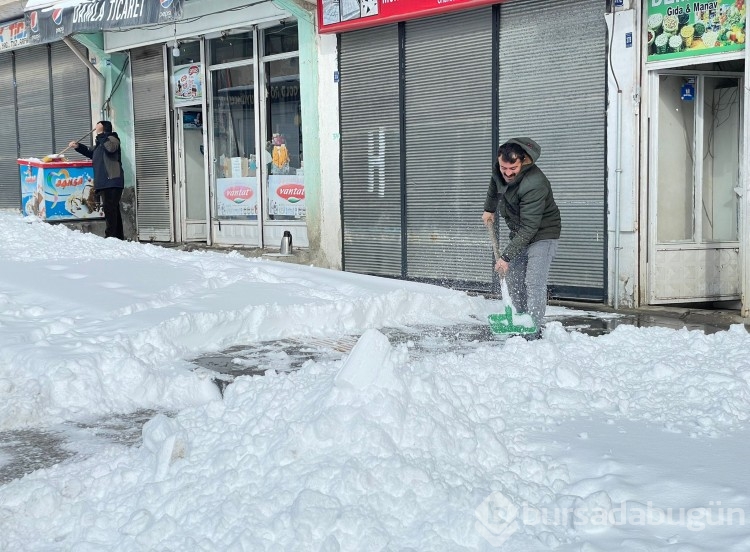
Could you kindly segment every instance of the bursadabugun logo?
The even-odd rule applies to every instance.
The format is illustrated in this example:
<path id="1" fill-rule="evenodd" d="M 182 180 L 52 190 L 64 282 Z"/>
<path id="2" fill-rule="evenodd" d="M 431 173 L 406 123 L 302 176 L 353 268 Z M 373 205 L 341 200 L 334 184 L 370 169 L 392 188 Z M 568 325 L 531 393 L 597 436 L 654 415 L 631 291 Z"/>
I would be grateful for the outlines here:
<path id="1" fill-rule="evenodd" d="M 476 517 L 475 528 L 493 547 L 499 547 L 513 535 L 519 528 L 517 519 L 519 510 L 515 504 L 500 492 L 494 492 L 487 497 L 474 512 Z"/>
<path id="2" fill-rule="evenodd" d="M 254 193 L 252 188 L 244 186 L 232 186 L 224 190 L 224 196 L 225 198 L 238 204 L 242 203 L 252 198 Z"/>
<path id="3" fill-rule="evenodd" d="M 281 186 L 277 189 L 276 194 L 281 198 L 291 203 L 296 203 L 305 199 L 305 189 L 303 185 L 299 184 L 288 184 Z"/>
<path id="4" fill-rule="evenodd" d="M 54 9 L 52 13 L 52 19 L 54 23 L 58 26 L 62 23 L 64 10 L 61 8 L 57 8 L 59 9 Z"/>

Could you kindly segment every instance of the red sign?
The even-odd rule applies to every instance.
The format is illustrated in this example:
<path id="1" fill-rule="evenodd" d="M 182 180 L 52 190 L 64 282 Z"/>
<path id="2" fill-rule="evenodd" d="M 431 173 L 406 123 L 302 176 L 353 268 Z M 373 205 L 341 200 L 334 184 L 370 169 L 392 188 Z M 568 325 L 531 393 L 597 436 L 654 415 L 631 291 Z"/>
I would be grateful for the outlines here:
<path id="1" fill-rule="evenodd" d="M 253 197 L 253 192 L 252 188 L 244 186 L 231 186 L 224 191 L 225 198 L 238 204 L 242 203 L 247 200 Z"/>
<path id="2" fill-rule="evenodd" d="M 279 197 L 292 203 L 295 203 L 305 199 L 305 189 L 303 185 L 299 184 L 284 184 L 277 189 L 276 192 Z"/>
<path id="3" fill-rule="evenodd" d="M 503 0 L 357 0 L 353 1 L 337 0 L 317 0 L 319 32 L 328 33 L 347 31 L 421 17 L 425 17 L 451 11 L 468 9 L 486 5 L 499 3 Z"/>

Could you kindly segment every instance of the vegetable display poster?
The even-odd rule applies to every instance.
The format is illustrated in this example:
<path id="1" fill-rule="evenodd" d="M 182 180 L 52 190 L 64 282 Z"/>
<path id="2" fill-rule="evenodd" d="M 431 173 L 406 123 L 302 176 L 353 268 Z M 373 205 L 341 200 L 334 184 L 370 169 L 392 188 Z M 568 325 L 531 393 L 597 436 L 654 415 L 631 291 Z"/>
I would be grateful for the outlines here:
<path id="1" fill-rule="evenodd" d="M 647 35 L 648 61 L 658 61 L 709 54 L 723 53 L 743 50 L 745 46 L 745 17 L 746 11 L 745 0 L 729 0 L 706 2 L 690 2 L 683 0 L 649 0 L 647 27 Z"/>

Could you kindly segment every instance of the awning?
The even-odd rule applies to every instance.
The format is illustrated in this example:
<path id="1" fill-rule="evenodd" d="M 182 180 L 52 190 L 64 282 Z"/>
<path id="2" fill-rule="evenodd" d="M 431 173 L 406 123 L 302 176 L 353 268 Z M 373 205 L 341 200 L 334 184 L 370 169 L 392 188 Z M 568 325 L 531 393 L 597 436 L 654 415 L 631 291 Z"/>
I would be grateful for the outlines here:
<path id="1" fill-rule="evenodd" d="M 181 17 L 184 0 L 29 0 L 24 13 L 30 43 L 43 43 L 58 40 L 65 36 L 80 32 L 93 32 L 111 29 L 117 29 L 172 22 Z"/>

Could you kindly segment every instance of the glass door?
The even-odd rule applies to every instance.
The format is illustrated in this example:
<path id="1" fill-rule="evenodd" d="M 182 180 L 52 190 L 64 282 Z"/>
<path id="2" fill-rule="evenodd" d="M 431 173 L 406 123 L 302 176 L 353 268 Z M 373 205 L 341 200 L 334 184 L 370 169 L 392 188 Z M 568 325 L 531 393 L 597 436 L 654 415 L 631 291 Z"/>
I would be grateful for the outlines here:
<path id="1" fill-rule="evenodd" d="M 263 128 L 266 151 L 270 154 L 270 162 L 267 166 L 264 188 L 266 201 L 264 223 L 264 241 L 271 245 L 279 243 L 285 231 L 291 231 L 294 244 L 306 246 L 307 242 L 305 221 L 306 217 L 306 202 L 302 131 L 301 123 L 302 119 L 297 30 L 296 25 L 282 25 L 263 29 L 262 60 L 262 75 L 265 83 L 264 92 Z"/>
<path id="2" fill-rule="evenodd" d="M 652 97 L 650 127 L 651 152 L 649 208 L 649 296 L 651 304 L 738 299 L 740 288 L 739 245 L 740 203 L 736 189 L 739 183 L 741 137 L 742 78 L 737 74 L 662 72 L 651 74 Z"/>
<path id="3" fill-rule="evenodd" d="M 257 155 L 257 130 L 258 124 L 255 52 L 254 32 L 240 29 L 210 41 L 210 51 L 212 154 L 212 208 L 214 212 L 213 237 L 217 244 L 260 246 L 260 218 L 259 161 Z"/>
<path id="4" fill-rule="evenodd" d="M 209 50 L 211 151 L 212 241 L 219 244 L 277 247 L 286 231 L 292 231 L 294 245 L 307 246 L 305 193 L 297 26 L 295 22 L 276 23 L 272 26 L 222 31 L 221 36 L 208 41 Z"/>

